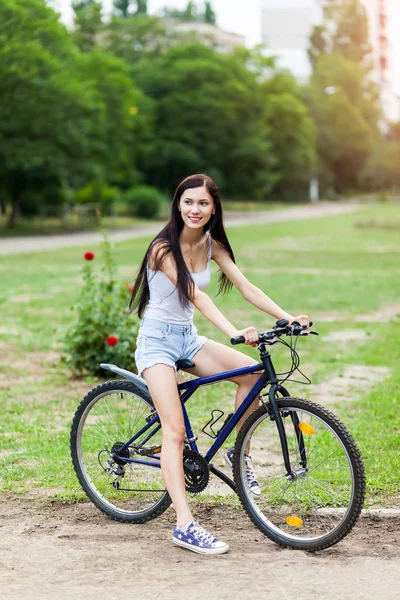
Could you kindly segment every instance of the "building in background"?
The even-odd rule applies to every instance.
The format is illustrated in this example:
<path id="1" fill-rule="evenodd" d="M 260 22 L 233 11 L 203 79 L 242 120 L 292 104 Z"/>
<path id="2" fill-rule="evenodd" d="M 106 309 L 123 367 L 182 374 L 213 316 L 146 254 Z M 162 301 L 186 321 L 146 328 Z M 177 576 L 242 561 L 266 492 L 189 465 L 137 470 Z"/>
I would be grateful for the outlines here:
<path id="1" fill-rule="evenodd" d="M 307 52 L 309 45 L 309 39 L 314 26 L 323 22 L 323 12 L 318 0 L 263 0 L 262 17 L 262 37 L 272 54 L 277 55 L 279 66 L 289 69 L 300 81 L 307 81 L 312 71 Z"/>
<path id="2" fill-rule="evenodd" d="M 392 48 L 390 38 L 391 31 L 389 26 L 388 4 L 387 0 L 362 0 L 368 14 L 370 41 L 373 51 L 374 67 L 373 76 L 381 91 L 381 101 L 386 116 L 392 120 L 400 120 L 400 100 L 393 90 L 393 64 L 396 57 L 393 56 Z"/>
<path id="3" fill-rule="evenodd" d="M 188 39 L 195 39 L 202 42 L 205 45 L 210 46 L 219 52 L 224 53 L 231 53 L 236 47 L 245 45 L 245 36 L 235 33 L 225 31 L 214 25 L 202 21 L 192 20 L 188 21 L 181 19 L 163 19 L 165 25 L 169 29 L 183 35 Z"/>
<path id="4" fill-rule="evenodd" d="M 278 57 L 278 64 L 282 67 L 287 68 L 301 81 L 305 82 L 311 75 L 311 66 L 307 52 L 309 45 L 309 39 L 314 26 L 323 24 L 323 0 L 263 0 L 262 17 L 262 37 L 272 53 Z M 394 58 L 391 53 L 390 33 L 386 0 L 362 0 L 367 12 L 369 24 L 370 42 L 373 50 L 374 66 L 373 78 L 380 87 L 382 107 L 387 118 L 391 120 L 400 120 L 400 108 L 399 99 L 393 91 L 392 83 L 393 79 L 392 66 Z"/>

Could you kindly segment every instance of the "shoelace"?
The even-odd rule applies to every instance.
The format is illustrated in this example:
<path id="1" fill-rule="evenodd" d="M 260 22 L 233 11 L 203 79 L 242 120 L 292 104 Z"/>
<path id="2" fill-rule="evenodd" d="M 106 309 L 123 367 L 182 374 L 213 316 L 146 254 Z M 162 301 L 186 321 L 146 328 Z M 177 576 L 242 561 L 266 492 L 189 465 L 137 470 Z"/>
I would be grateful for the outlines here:
<path id="1" fill-rule="evenodd" d="M 212 544 L 216 539 L 213 535 L 208 532 L 197 523 L 196 524 L 196 525 L 191 528 L 190 527 L 190 532 L 196 540 L 197 540 L 207 545 Z"/>
<path id="2" fill-rule="evenodd" d="M 246 465 L 246 476 L 249 483 L 249 484 L 256 483 L 257 485 L 257 481 L 252 467 L 252 462 L 251 457 L 246 455 L 245 457 Z"/>

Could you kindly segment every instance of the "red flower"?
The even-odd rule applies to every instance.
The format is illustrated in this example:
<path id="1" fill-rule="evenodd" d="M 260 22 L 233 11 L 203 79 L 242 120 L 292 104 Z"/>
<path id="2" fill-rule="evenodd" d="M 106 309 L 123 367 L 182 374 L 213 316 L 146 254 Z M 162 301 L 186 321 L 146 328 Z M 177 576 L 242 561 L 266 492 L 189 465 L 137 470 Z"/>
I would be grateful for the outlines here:
<path id="1" fill-rule="evenodd" d="M 128 289 L 129 293 L 132 293 L 133 289 L 133 287 L 131 285 L 127 284 L 126 287 Z"/>
<path id="2" fill-rule="evenodd" d="M 118 343 L 118 339 L 116 336 L 112 335 L 110 336 L 108 336 L 106 340 L 106 344 L 109 346 L 114 346 Z"/>
<path id="3" fill-rule="evenodd" d="M 84 259 L 90 261 L 94 259 L 95 258 L 95 254 L 93 252 L 89 251 L 88 251 L 84 253 Z"/>

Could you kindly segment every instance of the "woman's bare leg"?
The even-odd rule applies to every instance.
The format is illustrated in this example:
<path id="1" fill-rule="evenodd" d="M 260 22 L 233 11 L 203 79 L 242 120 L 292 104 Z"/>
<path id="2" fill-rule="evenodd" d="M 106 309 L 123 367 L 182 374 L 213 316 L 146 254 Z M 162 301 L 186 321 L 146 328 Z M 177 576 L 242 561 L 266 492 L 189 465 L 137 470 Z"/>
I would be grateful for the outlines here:
<path id="1" fill-rule="evenodd" d="M 199 351 L 193 358 L 196 365 L 194 369 L 188 370 L 188 372 L 197 376 L 202 377 L 211 375 L 240 368 L 245 366 L 249 366 L 258 363 L 254 359 L 234 349 L 213 341 L 209 340 Z M 237 384 L 237 388 L 235 400 L 235 410 L 237 410 L 255 383 L 258 375 L 249 375 L 228 380 Z M 258 405 L 258 400 L 255 400 L 239 422 L 237 426 L 238 431 L 248 416 Z"/>
<path id="2" fill-rule="evenodd" d="M 185 434 L 184 422 L 181 404 L 177 388 L 176 377 L 174 369 L 167 365 L 159 364 L 144 370 L 143 376 L 147 384 L 162 425 L 162 436 L 161 469 L 166 486 L 177 514 L 177 521 L 178 527 L 182 527 L 193 521 L 193 516 L 187 503 L 183 465 L 183 446 Z"/>

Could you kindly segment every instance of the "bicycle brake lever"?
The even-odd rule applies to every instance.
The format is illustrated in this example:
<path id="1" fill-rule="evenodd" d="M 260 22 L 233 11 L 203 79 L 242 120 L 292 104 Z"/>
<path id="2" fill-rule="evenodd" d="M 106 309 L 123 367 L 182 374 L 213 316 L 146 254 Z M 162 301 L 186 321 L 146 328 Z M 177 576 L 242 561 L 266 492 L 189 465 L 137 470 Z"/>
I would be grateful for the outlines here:
<path id="1" fill-rule="evenodd" d="M 278 339 L 274 338 L 276 339 L 267 340 L 263 342 L 261 342 L 262 344 L 269 345 L 273 345 L 279 342 L 279 339 Z"/>

